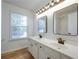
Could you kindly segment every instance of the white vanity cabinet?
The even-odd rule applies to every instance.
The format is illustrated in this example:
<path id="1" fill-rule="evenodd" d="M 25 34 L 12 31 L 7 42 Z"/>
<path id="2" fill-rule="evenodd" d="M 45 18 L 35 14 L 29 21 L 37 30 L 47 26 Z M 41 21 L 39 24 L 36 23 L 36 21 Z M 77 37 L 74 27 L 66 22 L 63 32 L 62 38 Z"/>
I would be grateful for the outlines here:
<path id="1" fill-rule="evenodd" d="M 44 50 L 44 46 L 40 45 L 39 46 L 39 59 L 46 59 L 46 55 Z"/>
<path id="2" fill-rule="evenodd" d="M 75 59 L 73 58 L 72 58 L 63 54 L 64 53 L 61 53 L 55 50 L 54 49 L 47 46 L 46 45 L 34 40 L 30 39 L 29 42 L 30 40 L 29 50 L 31 53 L 35 58 L 36 59 Z"/>
<path id="3" fill-rule="evenodd" d="M 49 53 L 48 55 L 45 50 L 45 46 L 41 44 L 39 44 L 39 59 L 50 59 Z"/>
<path id="4" fill-rule="evenodd" d="M 36 59 L 38 59 L 38 51 L 39 53 L 38 49 L 39 51 L 38 47 L 39 49 L 37 42 L 34 41 L 30 39 L 29 41 L 30 41 L 29 45 L 30 43 L 29 48 L 29 50 L 34 57 Z"/>

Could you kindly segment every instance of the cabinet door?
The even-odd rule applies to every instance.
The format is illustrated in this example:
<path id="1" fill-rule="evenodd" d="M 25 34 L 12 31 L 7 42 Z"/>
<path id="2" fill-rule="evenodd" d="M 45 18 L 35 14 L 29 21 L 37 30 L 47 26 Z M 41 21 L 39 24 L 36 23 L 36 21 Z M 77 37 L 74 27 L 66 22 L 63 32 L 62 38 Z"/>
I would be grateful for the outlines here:
<path id="1" fill-rule="evenodd" d="M 31 43 L 31 39 L 29 39 L 29 48 L 28 49 L 31 54 L 32 54 L 32 49 L 33 43 Z"/>
<path id="2" fill-rule="evenodd" d="M 30 51 L 32 55 L 32 57 L 33 55 L 35 59 L 38 59 L 38 48 L 39 48 L 37 44 L 38 43 L 32 40 L 30 40 L 29 52 Z"/>
<path id="3" fill-rule="evenodd" d="M 46 56 L 46 54 L 44 50 L 44 46 L 40 45 L 39 46 L 39 59 L 47 59 Z"/>
<path id="4" fill-rule="evenodd" d="M 38 59 L 38 47 L 37 43 L 34 43 L 32 49 L 32 53 L 35 58 L 36 59 Z"/>
<path id="5" fill-rule="evenodd" d="M 56 50 L 55 52 L 54 50 L 47 47 L 46 46 L 45 51 L 47 55 L 47 57 L 50 57 L 47 59 L 60 59 L 60 52 L 59 54 Z"/>
<path id="6" fill-rule="evenodd" d="M 69 57 L 68 56 L 64 55 L 63 55 L 61 53 L 61 59 L 73 59 Z"/>
<path id="7" fill-rule="evenodd" d="M 46 59 L 56 59 L 54 57 L 47 53 L 46 54 Z"/>

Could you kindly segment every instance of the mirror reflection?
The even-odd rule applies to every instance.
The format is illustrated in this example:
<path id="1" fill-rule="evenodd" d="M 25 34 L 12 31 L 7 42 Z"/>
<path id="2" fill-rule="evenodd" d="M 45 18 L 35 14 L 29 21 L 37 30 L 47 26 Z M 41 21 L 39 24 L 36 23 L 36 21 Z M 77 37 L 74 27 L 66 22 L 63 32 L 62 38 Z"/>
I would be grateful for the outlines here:
<path id="1" fill-rule="evenodd" d="M 77 12 L 78 14 L 77 8 L 77 4 L 73 4 L 73 5 L 67 7 L 57 11 L 54 13 L 54 33 L 57 34 L 62 34 L 73 35 L 77 35 L 78 29 L 78 24 L 77 26 L 78 22 L 77 24 L 78 18 L 77 20 L 78 17 Z"/>
<path id="2" fill-rule="evenodd" d="M 44 16 L 38 19 L 38 32 L 41 33 L 47 33 L 47 16 Z"/>

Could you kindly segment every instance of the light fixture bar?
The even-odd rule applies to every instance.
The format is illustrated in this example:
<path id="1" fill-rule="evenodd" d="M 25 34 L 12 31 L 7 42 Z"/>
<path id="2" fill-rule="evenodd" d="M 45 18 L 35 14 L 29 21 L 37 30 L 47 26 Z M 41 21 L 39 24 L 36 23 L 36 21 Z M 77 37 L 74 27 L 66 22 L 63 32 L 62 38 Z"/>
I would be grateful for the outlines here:
<path id="1" fill-rule="evenodd" d="M 48 4 L 37 11 L 36 14 L 38 14 L 38 15 L 42 13 L 43 12 L 44 12 L 50 8 L 53 7 L 61 2 L 65 1 L 63 0 L 53 0 L 48 3 Z"/>

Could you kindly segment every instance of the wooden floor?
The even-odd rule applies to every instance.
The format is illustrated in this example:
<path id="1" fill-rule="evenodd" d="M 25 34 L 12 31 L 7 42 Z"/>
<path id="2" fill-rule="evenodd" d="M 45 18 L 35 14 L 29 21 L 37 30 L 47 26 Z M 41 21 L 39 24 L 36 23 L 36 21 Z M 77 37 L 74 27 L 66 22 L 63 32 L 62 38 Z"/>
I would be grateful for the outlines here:
<path id="1" fill-rule="evenodd" d="M 16 51 L 5 53 L 1 55 L 1 59 L 34 59 L 34 58 L 31 54 L 27 49 L 28 48 L 23 48 L 25 49 L 21 49 Z"/>

